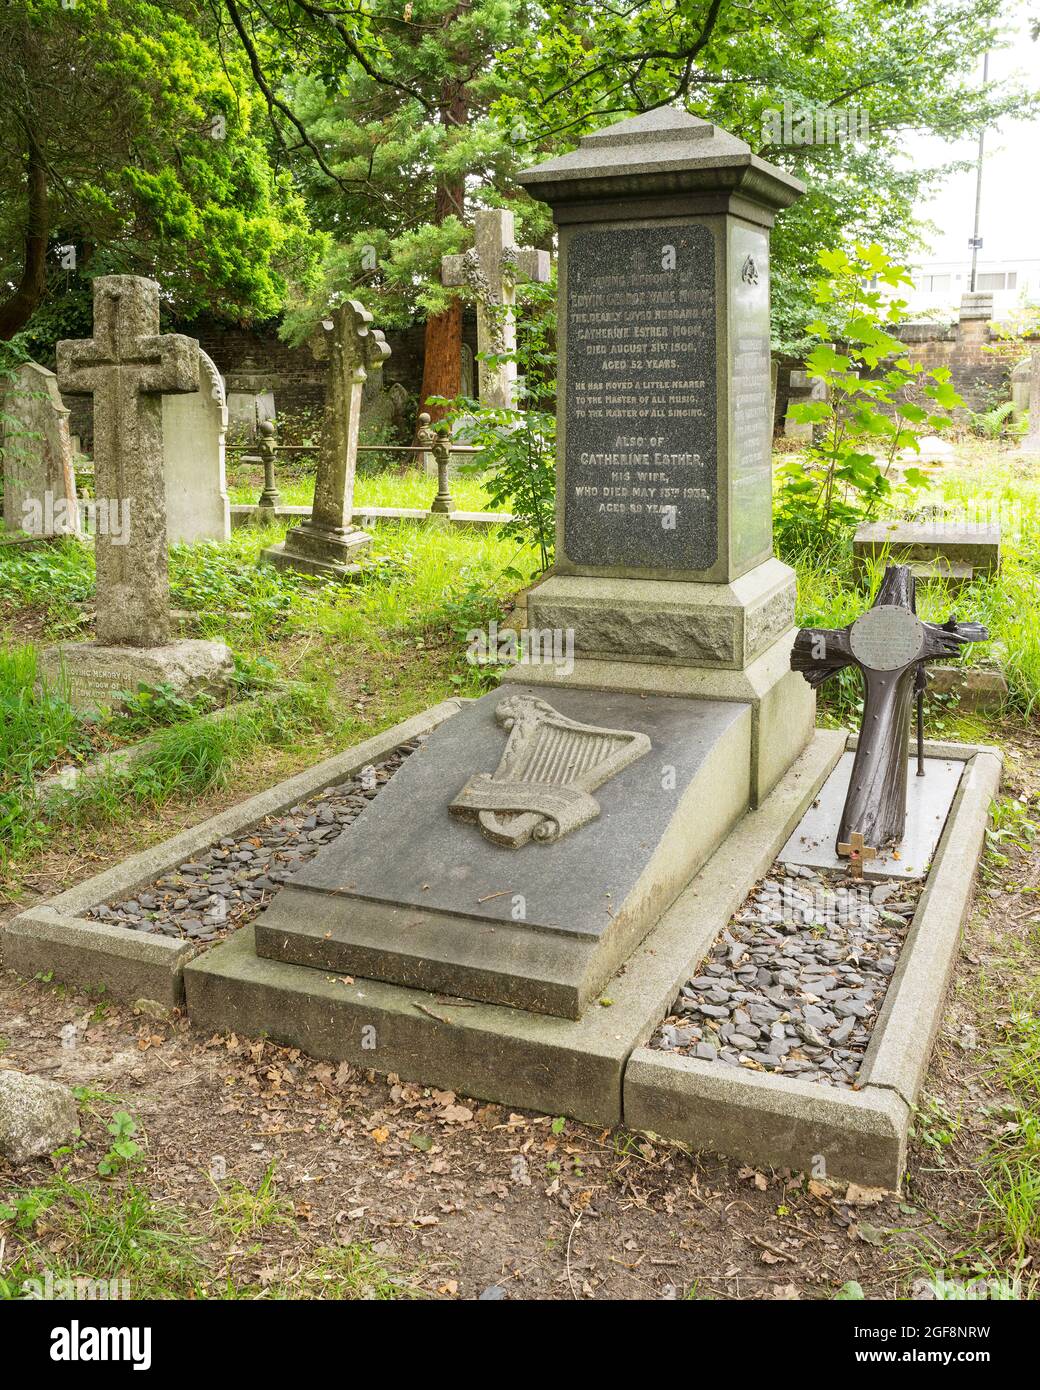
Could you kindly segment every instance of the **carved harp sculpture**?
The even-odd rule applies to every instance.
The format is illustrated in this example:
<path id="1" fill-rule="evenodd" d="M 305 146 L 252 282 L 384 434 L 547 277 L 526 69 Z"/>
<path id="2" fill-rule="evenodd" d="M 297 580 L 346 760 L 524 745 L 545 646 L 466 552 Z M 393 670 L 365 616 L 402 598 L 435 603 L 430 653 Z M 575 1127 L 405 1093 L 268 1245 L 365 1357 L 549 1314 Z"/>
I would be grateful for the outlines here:
<path id="1" fill-rule="evenodd" d="M 452 816 L 478 823 L 482 833 L 496 844 L 516 849 L 531 841 L 549 845 L 598 817 L 601 808 L 590 793 L 651 749 L 650 739 L 643 733 L 596 727 L 568 719 L 538 697 L 516 694 L 503 700 L 496 708 L 496 720 L 510 733 L 497 772 L 474 775 L 448 806 Z"/>

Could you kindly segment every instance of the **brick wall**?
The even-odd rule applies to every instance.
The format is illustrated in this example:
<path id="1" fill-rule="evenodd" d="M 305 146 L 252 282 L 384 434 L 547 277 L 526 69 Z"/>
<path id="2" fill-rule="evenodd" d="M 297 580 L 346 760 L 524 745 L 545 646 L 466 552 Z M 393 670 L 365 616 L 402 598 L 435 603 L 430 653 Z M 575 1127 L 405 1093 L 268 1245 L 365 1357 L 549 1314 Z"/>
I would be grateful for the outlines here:
<path id="1" fill-rule="evenodd" d="M 972 410 L 988 409 L 998 402 L 1011 399 L 1010 373 L 1023 354 L 1020 346 L 1002 342 L 992 334 L 985 319 L 966 319 L 950 325 L 924 322 L 903 324 L 893 331 L 904 342 L 909 360 L 929 370 L 942 367 L 950 369 L 952 384 Z M 780 363 L 776 407 L 776 427 L 781 430 L 787 410 L 791 370 L 802 364 L 792 358 L 783 358 Z"/>
<path id="2" fill-rule="evenodd" d="M 277 324 L 252 330 L 204 320 L 179 326 L 175 330 L 196 338 L 224 377 L 228 390 L 273 390 L 277 413 L 296 418 L 302 411 L 318 417 L 324 405 L 326 364 L 316 359 L 309 346 L 290 348 L 277 336 Z M 392 351 L 382 370 L 384 386 L 399 382 L 417 396 L 422 382 L 424 325 L 419 323 L 402 330 L 386 330 L 386 338 Z M 65 397 L 70 410 L 70 430 L 79 437 L 84 450 L 89 453 L 93 442 L 93 410 L 91 397 Z M 476 352 L 476 321 L 472 311 L 464 317 L 464 339 Z"/>

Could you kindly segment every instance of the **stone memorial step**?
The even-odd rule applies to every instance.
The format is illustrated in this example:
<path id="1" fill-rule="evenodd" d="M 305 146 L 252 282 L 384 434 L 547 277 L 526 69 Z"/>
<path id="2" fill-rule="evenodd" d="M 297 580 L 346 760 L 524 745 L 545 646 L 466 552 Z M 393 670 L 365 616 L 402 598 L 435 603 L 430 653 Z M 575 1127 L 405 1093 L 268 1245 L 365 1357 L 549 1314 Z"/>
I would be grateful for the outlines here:
<path id="1" fill-rule="evenodd" d="M 853 551 L 857 568 L 862 569 L 867 560 L 880 561 L 884 558 L 913 565 L 949 565 L 951 578 L 964 582 L 983 574 L 997 573 L 1000 562 L 1001 535 L 999 526 L 963 526 L 937 521 L 915 521 L 892 520 L 862 523 L 855 531 Z"/>
<path id="2" fill-rule="evenodd" d="M 906 828 L 903 840 L 895 849 L 878 849 L 876 856 L 864 860 L 863 873 L 867 879 L 924 879 L 944 828 L 964 767 L 963 762 L 932 757 L 925 759 L 925 777 L 916 777 L 916 759 L 908 759 Z M 848 789 L 854 761 L 854 752 L 846 752 L 778 856 L 781 864 L 826 869 L 848 868 L 848 861 L 835 854 L 835 830 Z"/>

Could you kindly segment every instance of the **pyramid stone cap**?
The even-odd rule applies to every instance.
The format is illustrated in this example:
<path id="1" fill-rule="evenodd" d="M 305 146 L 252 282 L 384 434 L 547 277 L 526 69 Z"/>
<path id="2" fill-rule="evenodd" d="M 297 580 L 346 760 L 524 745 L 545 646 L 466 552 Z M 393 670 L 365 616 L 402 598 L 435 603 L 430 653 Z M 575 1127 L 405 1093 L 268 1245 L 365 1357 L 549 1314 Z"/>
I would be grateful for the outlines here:
<path id="1" fill-rule="evenodd" d="M 582 137 L 578 149 L 522 172 L 518 180 L 533 196 L 549 203 L 653 194 L 734 193 L 773 211 L 790 205 L 806 190 L 798 179 L 752 154 L 750 145 L 709 122 L 676 108 L 662 107 L 626 119 Z"/>

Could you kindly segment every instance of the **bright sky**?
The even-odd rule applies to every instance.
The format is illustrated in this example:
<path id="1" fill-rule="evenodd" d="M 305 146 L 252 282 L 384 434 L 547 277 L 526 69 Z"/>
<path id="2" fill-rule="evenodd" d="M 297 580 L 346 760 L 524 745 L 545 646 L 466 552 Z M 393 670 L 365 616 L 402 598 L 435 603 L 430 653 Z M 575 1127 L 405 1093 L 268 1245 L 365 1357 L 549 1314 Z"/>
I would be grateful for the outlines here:
<path id="1" fill-rule="evenodd" d="M 1040 258 L 1040 121 L 1003 120 L 997 129 L 987 130 L 980 232 L 984 240 L 980 261 Z M 935 222 L 939 229 L 931 238 L 932 258 L 939 260 L 969 261 L 975 199 L 975 169 L 951 176 L 935 198 L 920 205 L 917 215 Z M 1012 47 L 992 53 L 990 59 L 990 78 L 1019 74 L 1034 91 L 1040 90 L 1040 41 L 1031 42 L 1026 22 L 1029 11 L 1037 8 L 1023 0 L 1009 0 L 1006 12 L 1016 37 Z M 976 159 L 977 139 L 948 144 L 933 138 L 913 137 L 906 154 L 913 163 L 937 164 L 950 157 Z"/>

